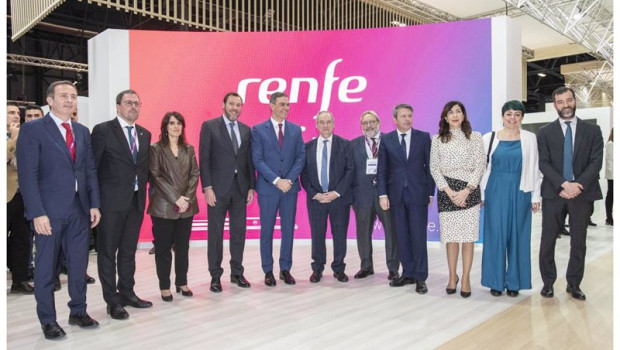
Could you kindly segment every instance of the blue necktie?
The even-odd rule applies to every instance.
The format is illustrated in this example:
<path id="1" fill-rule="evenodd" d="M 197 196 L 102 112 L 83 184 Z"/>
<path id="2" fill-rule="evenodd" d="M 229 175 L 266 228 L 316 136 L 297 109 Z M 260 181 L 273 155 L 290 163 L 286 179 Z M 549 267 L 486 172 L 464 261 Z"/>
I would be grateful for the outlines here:
<path id="1" fill-rule="evenodd" d="M 328 168 L 328 163 L 327 144 L 328 140 L 323 140 L 324 145 L 323 146 L 322 156 L 321 167 L 321 184 L 323 192 L 327 192 L 328 191 L 329 183 L 327 172 Z"/>
<path id="2" fill-rule="evenodd" d="M 402 133 L 404 134 L 401 134 L 402 139 L 401 140 L 401 147 L 403 154 L 406 160 L 407 158 L 407 154 L 406 143 L 405 139 L 406 133 Z"/>
<path id="3" fill-rule="evenodd" d="M 572 135 L 572 131 L 571 127 L 570 122 L 564 122 L 567 126 L 564 143 L 563 166 L 563 177 L 568 181 L 573 181 L 573 152 Z"/>
<path id="4" fill-rule="evenodd" d="M 138 154 L 137 146 L 132 132 L 133 126 L 126 126 L 129 141 L 130 147 L 130 151 L 131 151 L 134 163 L 136 163 L 137 162 Z"/>

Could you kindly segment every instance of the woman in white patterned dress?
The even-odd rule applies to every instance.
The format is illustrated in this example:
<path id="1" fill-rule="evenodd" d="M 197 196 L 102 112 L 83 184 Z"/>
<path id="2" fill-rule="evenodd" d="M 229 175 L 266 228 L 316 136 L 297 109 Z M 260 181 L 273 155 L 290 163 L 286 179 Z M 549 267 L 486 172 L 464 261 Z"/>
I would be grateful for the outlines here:
<path id="1" fill-rule="evenodd" d="M 431 148 L 430 170 L 438 189 L 437 200 L 441 242 L 446 244 L 447 257 L 449 269 L 449 280 L 446 289 L 447 294 L 454 294 L 459 280 L 456 270 L 459 252 L 461 250 L 463 267 L 461 289 L 461 296 L 465 298 L 471 296 L 470 273 L 473 259 L 474 243 L 479 236 L 480 193 L 479 182 L 484 173 L 486 164 L 482 138 L 480 132 L 473 132 L 469 123 L 464 105 L 458 101 L 450 101 L 444 106 L 439 123 L 439 133 L 433 137 Z"/>

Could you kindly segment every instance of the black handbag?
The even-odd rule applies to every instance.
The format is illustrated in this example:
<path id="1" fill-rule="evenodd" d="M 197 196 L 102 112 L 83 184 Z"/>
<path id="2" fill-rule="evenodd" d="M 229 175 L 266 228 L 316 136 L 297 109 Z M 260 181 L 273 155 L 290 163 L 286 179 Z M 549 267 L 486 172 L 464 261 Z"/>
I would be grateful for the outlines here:
<path id="1" fill-rule="evenodd" d="M 438 191 L 437 199 L 439 212 L 445 212 L 465 210 L 477 205 L 481 203 L 481 196 L 480 187 L 478 186 L 467 196 L 465 207 L 461 207 L 457 206 L 453 203 L 448 195 L 445 191 Z M 444 177 L 449 186 L 452 190 L 457 192 L 462 190 L 466 188 L 467 182 L 460 180 L 448 177 Z"/>

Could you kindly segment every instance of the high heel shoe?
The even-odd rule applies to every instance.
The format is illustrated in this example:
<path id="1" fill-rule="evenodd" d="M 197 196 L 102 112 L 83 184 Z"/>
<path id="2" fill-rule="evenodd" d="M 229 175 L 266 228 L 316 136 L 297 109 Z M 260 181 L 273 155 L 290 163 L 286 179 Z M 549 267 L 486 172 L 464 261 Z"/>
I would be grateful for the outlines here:
<path id="1" fill-rule="evenodd" d="M 166 296 L 162 294 L 161 293 L 161 297 L 164 302 L 171 302 L 173 299 L 173 295 L 171 294 Z"/>
<path id="2" fill-rule="evenodd" d="M 448 295 L 456 293 L 456 288 L 458 284 L 459 280 L 459 279 L 458 275 L 455 283 L 455 287 L 453 288 L 446 288 L 446 292 Z"/>
<path id="3" fill-rule="evenodd" d="M 188 287 L 187 291 L 183 290 L 178 286 L 176 288 L 176 292 L 179 293 L 180 293 L 184 296 L 188 297 L 192 297 L 193 295 L 193 293 Z"/>

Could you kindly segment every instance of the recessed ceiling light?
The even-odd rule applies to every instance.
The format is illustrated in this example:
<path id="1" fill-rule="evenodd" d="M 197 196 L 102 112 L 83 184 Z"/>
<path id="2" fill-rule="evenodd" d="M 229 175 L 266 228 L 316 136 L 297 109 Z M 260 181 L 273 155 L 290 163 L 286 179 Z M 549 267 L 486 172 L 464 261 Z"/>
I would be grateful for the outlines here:
<path id="1" fill-rule="evenodd" d="M 546 74 L 544 73 L 538 73 L 537 75 L 540 77 L 546 77 Z"/>

